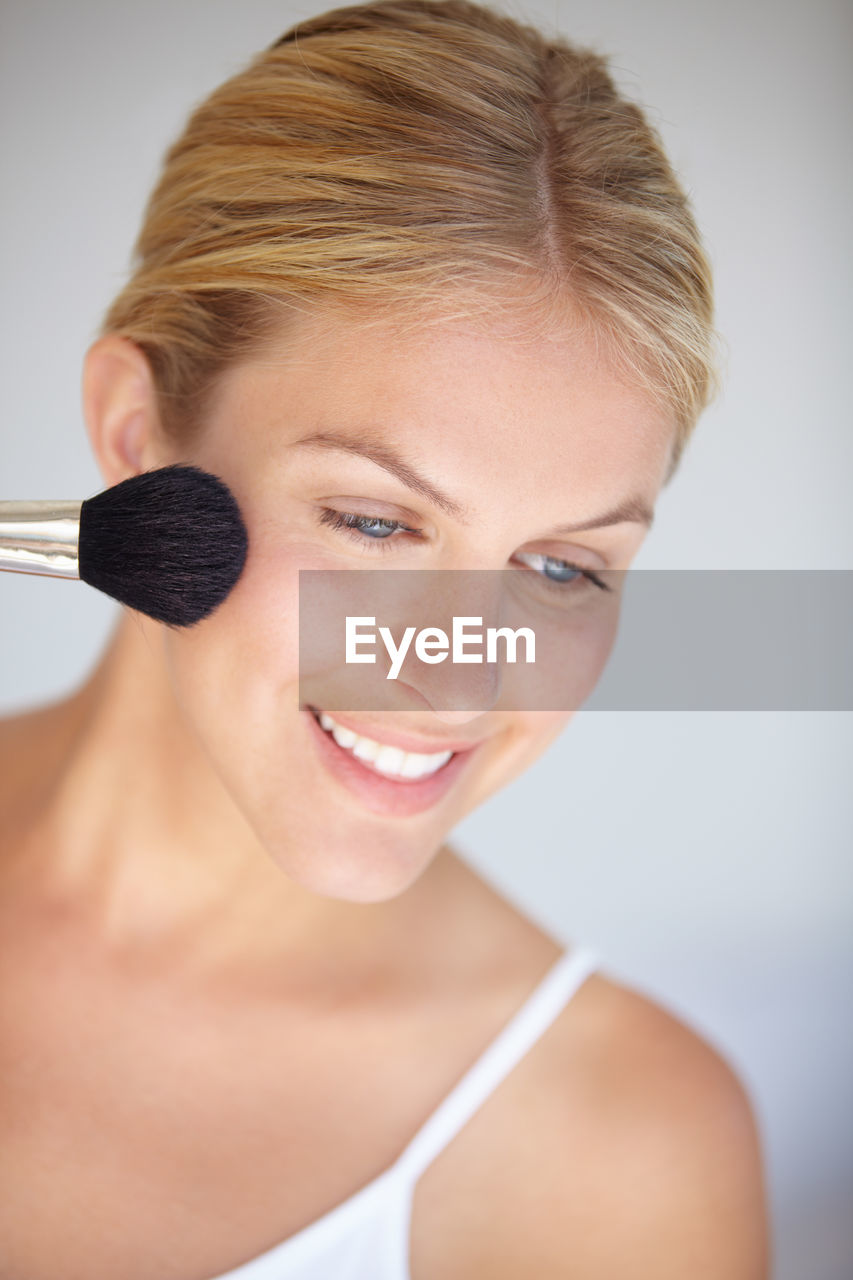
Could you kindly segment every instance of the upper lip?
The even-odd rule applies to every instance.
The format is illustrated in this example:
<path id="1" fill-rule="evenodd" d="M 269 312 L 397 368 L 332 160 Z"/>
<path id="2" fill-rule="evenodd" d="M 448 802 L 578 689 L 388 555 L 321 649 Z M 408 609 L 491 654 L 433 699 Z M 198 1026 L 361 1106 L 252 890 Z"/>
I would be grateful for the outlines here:
<path id="1" fill-rule="evenodd" d="M 383 727 L 377 731 L 369 727 L 363 728 L 353 723 L 345 716 L 336 711 L 327 713 L 335 722 L 361 736 L 369 738 L 382 744 L 396 747 L 403 751 L 425 754 L 434 754 L 446 751 L 457 752 L 465 752 L 479 745 L 481 740 L 448 740 L 438 741 L 426 739 Z M 323 709 L 308 706 L 309 711 L 318 712 Z"/>

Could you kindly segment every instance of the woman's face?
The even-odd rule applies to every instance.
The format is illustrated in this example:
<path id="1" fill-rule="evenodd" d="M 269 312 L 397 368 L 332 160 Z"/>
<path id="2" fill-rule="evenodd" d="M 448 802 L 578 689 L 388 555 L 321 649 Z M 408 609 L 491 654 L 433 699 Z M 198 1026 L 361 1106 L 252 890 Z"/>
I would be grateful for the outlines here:
<path id="1" fill-rule="evenodd" d="M 199 443 L 181 457 L 222 476 L 238 498 L 250 537 L 243 577 L 212 616 L 186 631 L 159 630 L 177 705 L 233 799 L 283 873 L 308 889 L 329 897 L 368 902 L 395 897 L 420 875 L 460 819 L 531 764 L 566 725 L 570 710 L 521 710 L 495 668 L 455 665 L 453 680 L 472 679 L 471 700 L 442 701 L 438 667 L 407 659 L 392 689 L 373 711 L 334 712 L 336 722 L 365 737 L 427 755 L 454 748 L 454 755 L 436 773 L 416 779 L 386 777 L 323 730 L 299 690 L 299 569 L 519 570 L 559 583 L 561 560 L 594 573 L 628 568 L 648 528 L 639 515 L 603 525 L 600 518 L 631 501 L 652 510 L 665 474 L 673 437 L 673 420 L 644 394 L 620 381 L 587 331 L 566 329 L 556 341 L 523 342 L 506 327 L 453 321 L 413 334 L 396 333 L 391 322 L 365 329 L 350 315 L 326 312 L 327 324 L 308 316 L 281 343 L 227 371 Z M 612 646 L 618 609 L 584 573 L 562 571 L 562 590 L 571 590 L 572 654 L 583 692 L 592 691 Z M 385 666 L 363 666 L 364 680 L 384 679 Z M 553 532 L 558 526 L 588 524 L 581 532 Z M 461 602 L 456 614 L 482 612 Z M 400 764 L 400 756 L 384 753 L 390 767 Z"/>

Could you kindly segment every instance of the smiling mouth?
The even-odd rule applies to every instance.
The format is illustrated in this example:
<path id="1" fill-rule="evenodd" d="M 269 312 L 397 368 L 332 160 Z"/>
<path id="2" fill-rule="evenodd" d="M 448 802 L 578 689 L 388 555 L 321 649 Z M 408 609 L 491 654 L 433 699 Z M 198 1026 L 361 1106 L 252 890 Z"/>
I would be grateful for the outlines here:
<path id="1" fill-rule="evenodd" d="M 324 733 L 331 737 L 339 748 L 353 756 L 367 769 L 384 777 L 398 782 L 416 782 L 440 772 L 458 752 L 451 750 L 429 753 L 404 751 L 400 748 L 356 733 L 316 707 L 308 706 L 309 710 Z"/>

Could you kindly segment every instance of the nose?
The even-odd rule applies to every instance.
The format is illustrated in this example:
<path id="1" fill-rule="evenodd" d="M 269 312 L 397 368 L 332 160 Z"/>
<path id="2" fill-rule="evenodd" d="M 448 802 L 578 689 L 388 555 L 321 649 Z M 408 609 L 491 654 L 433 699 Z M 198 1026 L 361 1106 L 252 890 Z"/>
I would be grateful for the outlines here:
<path id="1" fill-rule="evenodd" d="M 455 623 L 459 621 L 472 643 L 460 645 L 465 655 L 458 659 L 455 652 L 438 663 L 425 663 L 412 656 L 403 665 L 403 675 L 430 707 L 432 715 L 446 724 L 466 724 L 492 710 L 500 698 L 504 679 L 501 661 L 487 661 L 483 638 L 487 628 L 500 624 L 503 597 L 501 576 L 491 571 L 475 570 L 451 570 L 414 574 L 413 581 L 419 585 L 418 595 L 409 603 L 412 616 L 429 627 L 438 626 L 449 639 L 455 634 Z"/>

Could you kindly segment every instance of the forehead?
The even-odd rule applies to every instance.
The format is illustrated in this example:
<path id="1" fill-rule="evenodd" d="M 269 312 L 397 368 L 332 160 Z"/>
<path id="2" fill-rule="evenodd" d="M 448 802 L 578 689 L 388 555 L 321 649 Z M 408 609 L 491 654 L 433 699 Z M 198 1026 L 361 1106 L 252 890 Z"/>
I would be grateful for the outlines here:
<path id="1" fill-rule="evenodd" d="M 312 430 L 393 442 L 421 462 L 440 466 L 446 478 L 474 479 L 502 493 L 510 480 L 530 493 L 589 486 L 607 496 L 616 490 L 644 488 L 652 503 L 664 476 L 675 431 L 674 416 L 645 390 L 618 372 L 597 332 L 580 318 L 567 315 L 566 325 L 547 336 L 528 323 L 525 313 L 458 319 L 427 316 L 422 326 L 411 318 L 354 314 L 351 309 L 327 307 L 288 323 L 258 351 L 230 370 L 222 382 L 214 416 L 225 426 L 238 415 L 248 424 L 244 444 L 257 443 L 266 453 L 288 446 Z"/>

